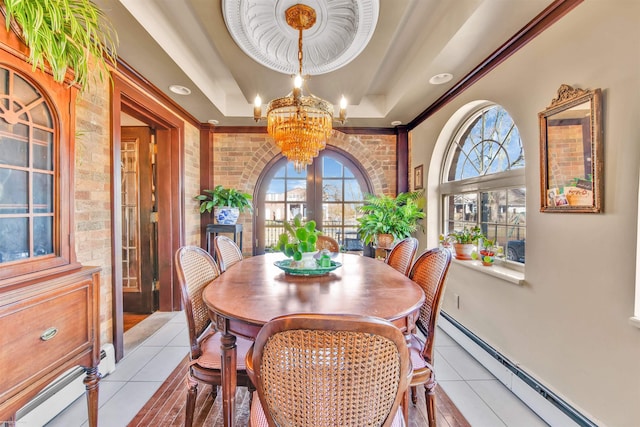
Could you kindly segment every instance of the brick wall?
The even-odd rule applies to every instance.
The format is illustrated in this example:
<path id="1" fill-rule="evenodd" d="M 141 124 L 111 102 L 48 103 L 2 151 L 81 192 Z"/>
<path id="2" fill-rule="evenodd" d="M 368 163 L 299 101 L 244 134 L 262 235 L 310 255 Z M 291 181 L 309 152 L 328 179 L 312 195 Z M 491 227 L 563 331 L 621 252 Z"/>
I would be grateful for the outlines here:
<path id="1" fill-rule="evenodd" d="M 111 239 L 111 159 L 109 82 L 97 82 L 78 96 L 76 105 L 75 166 L 75 242 L 78 261 L 85 265 L 98 266 L 102 268 L 100 275 L 100 343 L 112 342 L 111 306 L 112 302 Z"/>
<path id="2" fill-rule="evenodd" d="M 185 245 L 191 245 L 200 246 L 200 221 L 199 202 L 193 198 L 199 193 L 200 189 L 200 130 L 186 122 L 185 127 L 185 142 L 184 169 L 185 173 L 184 180 L 185 216 Z"/>
<path id="3" fill-rule="evenodd" d="M 272 139 L 266 134 L 219 133 L 214 135 L 213 157 L 214 184 L 235 188 L 254 195 L 257 181 L 267 165 L 279 152 Z M 394 135 L 359 135 L 345 134 L 334 130 L 328 144 L 344 150 L 358 160 L 371 181 L 375 194 L 395 194 L 396 184 L 396 139 Z M 253 226 L 251 216 L 245 213 L 240 216 L 239 222 L 243 224 L 243 251 L 245 255 L 250 255 L 252 251 Z"/>

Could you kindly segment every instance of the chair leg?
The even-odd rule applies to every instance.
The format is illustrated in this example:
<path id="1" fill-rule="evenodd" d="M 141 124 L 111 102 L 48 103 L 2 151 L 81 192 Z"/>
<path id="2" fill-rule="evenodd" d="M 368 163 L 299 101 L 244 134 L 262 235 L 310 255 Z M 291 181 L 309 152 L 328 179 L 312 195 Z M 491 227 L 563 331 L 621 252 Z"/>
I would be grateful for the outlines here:
<path id="1" fill-rule="evenodd" d="M 435 387 L 430 388 L 425 386 L 425 395 L 428 423 L 429 427 L 436 427 L 436 413 L 435 390 L 434 392 Z"/>
<path id="2" fill-rule="evenodd" d="M 416 405 L 417 403 L 417 388 L 416 386 L 412 386 L 410 389 L 411 393 L 411 400 L 413 405 Z"/>
<path id="3" fill-rule="evenodd" d="M 184 427 L 192 427 L 195 409 L 197 393 L 198 382 L 192 379 L 190 375 L 187 375 L 187 391 L 186 410 Z"/>
<path id="4" fill-rule="evenodd" d="M 213 401 L 215 401 L 216 398 L 218 393 L 218 387 L 216 384 L 212 384 L 211 387 L 211 394 L 210 392 Z"/>

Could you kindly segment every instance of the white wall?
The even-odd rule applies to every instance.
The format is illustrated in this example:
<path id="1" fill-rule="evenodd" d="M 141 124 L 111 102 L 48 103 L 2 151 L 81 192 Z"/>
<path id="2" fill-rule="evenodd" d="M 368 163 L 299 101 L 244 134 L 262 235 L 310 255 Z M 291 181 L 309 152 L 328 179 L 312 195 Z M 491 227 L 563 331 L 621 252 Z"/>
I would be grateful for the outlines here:
<path id="1" fill-rule="evenodd" d="M 640 329 L 630 325 L 628 320 L 633 314 L 635 284 L 636 220 L 638 201 L 638 174 L 640 162 L 640 0 L 586 0 L 571 12 L 418 127 L 412 133 L 412 166 L 424 164 L 429 188 L 438 184 L 430 179 L 439 175 L 439 170 L 429 169 L 432 153 L 436 160 L 440 156 L 436 142 L 449 118 L 466 104 L 478 100 L 488 100 L 504 106 L 516 122 L 525 146 L 527 191 L 527 231 L 526 284 L 517 286 L 457 265 L 452 265 L 443 309 L 600 425 L 620 427 L 640 426 Z M 547 107 L 563 83 L 583 89 L 602 88 L 603 94 L 605 212 L 601 214 L 539 213 L 540 190 L 538 113 Z M 430 201 L 428 212 L 430 229 L 421 249 L 438 244 L 434 225 L 438 223 L 436 201 Z M 453 293 L 460 295 L 460 309 L 456 308 L 451 297 Z"/>

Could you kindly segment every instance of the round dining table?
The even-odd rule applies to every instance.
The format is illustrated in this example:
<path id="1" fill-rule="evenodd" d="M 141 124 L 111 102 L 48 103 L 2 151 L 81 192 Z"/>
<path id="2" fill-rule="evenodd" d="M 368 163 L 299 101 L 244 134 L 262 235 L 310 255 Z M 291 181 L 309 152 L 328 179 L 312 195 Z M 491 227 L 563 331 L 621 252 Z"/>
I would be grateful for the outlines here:
<path id="1" fill-rule="evenodd" d="M 278 316 L 297 313 L 346 314 L 373 316 L 385 319 L 393 323 L 408 336 L 415 327 L 415 322 L 425 298 L 422 289 L 414 282 L 382 261 L 354 254 L 337 254 L 333 261 L 342 265 L 327 274 L 305 276 L 288 274 L 273 263 L 286 259 L 283 253 L 272 253 L 247 258 L 232 266 L 208 285 L 203 292 L 203 299 L 208 308 L 215 328 L 221 333 L 223 414 L 225 427 L 233 426 L 235 422 L 236 370 L 236 335 L 253 340 L 265 323 Z"/>

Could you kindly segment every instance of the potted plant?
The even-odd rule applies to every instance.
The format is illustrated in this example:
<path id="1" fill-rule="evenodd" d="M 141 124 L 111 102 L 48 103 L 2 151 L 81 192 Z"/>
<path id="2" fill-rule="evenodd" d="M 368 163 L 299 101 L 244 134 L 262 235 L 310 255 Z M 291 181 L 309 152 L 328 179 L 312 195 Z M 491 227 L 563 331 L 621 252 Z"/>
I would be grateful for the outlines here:
<path id="1" fill-rule="evenodd" d="M 251 195 L 232 188 L 226 188 L 221 185 L 217 185 L 213 190 L 204 190 L 202 194 L 195 196 L 195 199 L 200 201 L 200 212 L 214 212 L 214 218 L 218 224 L 231 225 L 236 223 L 240 213 L 246 210 L 250 212 L 252 211 Z"/>
<path id="2" fill-rule="evenodd" d="M 103 11 L 92 1 L 26 0 L 3 0 L 0 9 L 5 16 L 6 29 L 13 27 L 29 48 L 29 62 L 36 68 L 44 70 L 49 67 L 56 81 L 63 82 L 69 68 L 73 70 L 73 83 L 77 83 L 82 89 L 86 88 L 93 67 L 97 66 L 99 71 L 98 75 L 102 80 L 103 74 L 109 75 L 108 63 L 115 66 L 117 57 L 116 50 L 118 39 L 114 28 Z M 93 57 L 93 61 L 88 60 L 88 54 Z"/>
<path id="3" fill-rule="evenodd" d="M 299 213 L 293 220 L 293 224 L 285 221 L 284 223 L 285 231 L 279 235 L 279 239 L 275 249 L 282 252 L 288 257 L 293 258 L 293 260 L 300 263 L 300 267 L 309 268 L 315 267 L 316 263 L 314 256 L 317 251 L 316 244 L 318 235 L 322 233 L 316 229 L 316 224 L 313 220 L 303 223 Z"/>
<path id="4" fill-rule="evenodd" d="M 479 239 L 484 238 L 484 236 L 479 226 L 469 228 L 465 226 L 462 230 L 454 231 L 447 235 L 447 239 L 453 244 L 457 259 L 468 260 L 472 259 L 472 253 L 475 249 L 475 245 Z"/>
<path id="5" fill-rule="evenodd" d="M 494 264 L 496 253 L 496 249 L 493 240 L 488 239 L 484 239 L 482 243 L 482 247 L 479 251 L 480 257 L 479 255 L 480 260 L 484 266 L 491 266 Z"/>
<path id="6" fill-rule="evenodd" d="M 424 199 L 422 192 L 415 191 L 406 193 L 400 193 L 395 198 L 387 195 L 378 196 L 370 194 L 365 194 L 365 204 L 358 209 L 363 214 L 358 220 L 358 232 L 365 245 L 376 243 L 377 247 L 388 248 L 393 247 L 393 242 L 408 237 L 423 225 L 419 222 L 426 216 L 423 211 Z"/>

